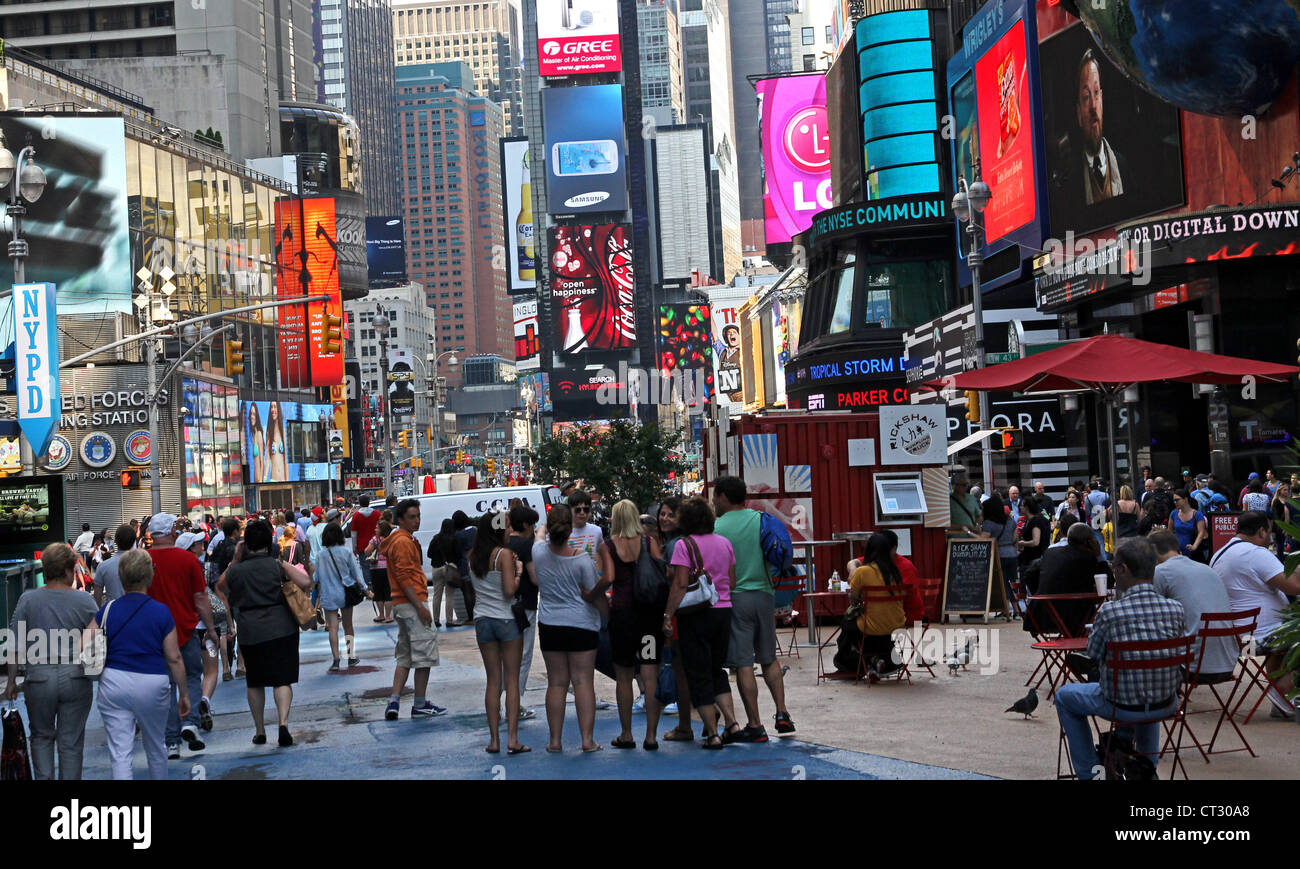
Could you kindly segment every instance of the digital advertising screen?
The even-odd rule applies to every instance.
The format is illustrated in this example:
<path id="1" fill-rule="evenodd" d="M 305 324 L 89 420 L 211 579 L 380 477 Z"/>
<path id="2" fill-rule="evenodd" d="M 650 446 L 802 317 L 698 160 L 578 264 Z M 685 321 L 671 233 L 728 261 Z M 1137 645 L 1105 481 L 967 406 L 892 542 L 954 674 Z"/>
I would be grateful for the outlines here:
<path id="1" fill-rule="evenodd" d="M 1026 28 L 1024 21 L 1019 21 L 975 63 L 975 83 L 978 124 L 981 131 L 980 154 L 983 179 L 997 192 L 984 213 L 986 237 L 991 244 L 1034 219 L 1036 207 L 1033 170 L 1032 107 L 1029 97 Z"/>
<path id="2" fill-rule="evenodd" d="M 598 225 L 563 225 L 550 228 L 548 237 L 551 254 L 552 292 L 556 348 L 560 354 L 573 354 L 590 350 L 603 351 L 624 350 L 636 346 L 635 284 L 630 227 L 619 224 Z"/>
<path id="3" fill-rule="evenodd" d="M 513 305 L 515 360 L 517 372 L 533 371 L 539 369 L 541 349 L 538 316 L 538 303 L 535 297 L 516 300 Z"/>
<path id="4" fill-rule="evenodd" d="M 0 479 L 0 545 L 49 543 L 62 541 L 64 537 L 64 479 L 60 474 L 27 477 L 17 476 Z"/>
<path id="5" fill-rule="evenodd" d="M 241 454 L 241 412 L 237 388 L 191 378 L 183 378 L 181 400 L 186 411 L 181 421 L 185 452 L 185 484 L 186 512 L 210 513 L 214 515 L 227 515 L 243 506 L 243 475 Z"/>
<path id="6" fill-rule="evenodd" d="M 406 255 L 403 217 L 367 217 L 365 222 L 368 281 L 372 287 L 407 283 L 407 278 Z"/>
<path id="7" fill-rule="evenodd" d="M 826 104 L 826 85 L 824 75 L 819 73 L 760 79 L 756 84 L 760 105 L 760 140 L 764 173 L 764 228 L 766 244 L 786 243 L 810 227 L 814 213 L 832 208 L 830 136 Z"/>
<path id="8" fill-rule="evenodd" d="M 549 375 L 545 372 L 535 372 L 518 377 L 521 400 L 521 408 L 525 411 L 532 414 L 553 412 L 553 405 L 551 399 Z"/>
<path id="9" fill-rule="evenodd" d="M 545 151 L 548 211 L 553 214 L 571 214 L 624 211 L 627 207 L 624 119 L 621 84 L 547 88 L 542 91 L 543 117 L 546 139 Z"/>
<path id="10" fill-rule="evenodd" d="M 538 53 L 539 73 L 542 77 L 611 72 L 619 72 L 622 68 L 618 8 L 618 0 L 537 0 Z"/>
<path id="11" fill-rule="evenodd" d="M 1043 97 L 1043 118 L 1049 186 L 1048 197 L 1053 237 L 1063 238 L 1066 232 L 1085 233 L 1179 206 L 1184 202 L 1179 110 L 1137 86 L 1104 56 L 1086 29 L 1080 23 L 1039 44 Z"/>
<path id="12" fill-rule="evenodd" d="M 704 372 L 705 398 L 711 398 L 714 390 L 715 376 L 713 361 L 710 306 L 680 303 L 660 305 L 658 311 L 658 369 L 664 376 L 671 376 L 676 372 L 688 372 L 696 370 Z"/>
<path id="13" fill-rule="evenodd" d="M 327 479 L 329 469 L 326 438 L 333 421 L 333 406 L 329 404 L 303 404 L 296 402 L 268 401 L 244 401 L 240 418 L 244 445 L 243 453 L 246 483 L 253 485 Z"/>
<path id="14" fill-rule="evenodd" d="M 859 21 L 856 30 L 856 49 L 859 54 L 859 106 L 861 117 L 866 199 L 875 200 L 930 194 L 944 199 L 936 133 L 942 125 L 938 104 L 941 86 L 937 77 L 931 13 L 925 10 L 910 10 L 871 15 Z"/>
<path id="15" fill-rule="evenodd" d="M 334 201 L 331 197 L 283 199 L 276 202 L 276 244 L 274 249 L 277 272 L 276 288 L 279 299 L 317 295 L 329 295 L 328 301 L 284 306 L 277 309 L 277 325 L 279 329 L 279 368 L 282 384 L 287 388 L 335 385 L 343 381 L 344 342 L 339 341 L 339 353 L 323 352 L 324 319 L 327 314 L 345 321 L 340 292 L 339 261 Z"/>
<path id="16" fill-rule="evenodd" d="M 741 339 L 738 311 L 737 307 L 714 304 L 711 309 L 713 356 L 717 389 L 721 397 L 729 401 L 738 403 L 743 401 Z"/>
<path id="17" fill-rule="evenodd" d="M 15 159 L 29 140 L 37 149 L 36 163 L 45 173 L 47 182 L 39 202 L 29 207 L 21 231 L 29 246 L 24 262 L 27 279 L 58 285 L 58 314 L 102 314 L 133 311 L 134 281 L 130 246 L 125 128 L 122 117 L 93 117 L 39 112 L 24 116 L 20 112 L 0 116 L 0 132 Z M 7 288 L 14 284 L 12 259 L 0 257 L 0 286 Z"/>
<path id="18" fill-rule="evenodd" d="M 502 194 L 504 209 L 508 292 L 514 294 L 536 291 L 536 250 L 534 231 L 533 201 L 529 160 L 528 140 L 524 137 L 501 140 Z"/>

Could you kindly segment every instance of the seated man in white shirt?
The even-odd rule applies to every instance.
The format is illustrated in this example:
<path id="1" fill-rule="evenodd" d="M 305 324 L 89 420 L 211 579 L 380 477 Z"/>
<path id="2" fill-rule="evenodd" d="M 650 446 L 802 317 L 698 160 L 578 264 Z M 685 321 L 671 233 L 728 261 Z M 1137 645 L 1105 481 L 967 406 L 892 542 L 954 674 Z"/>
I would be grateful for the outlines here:
<path id="1" fill-rule="evenodd" d="M 1224 583 L 1232 609 L 1238 611 L 1260 607 L 1255 637 L 1255 653 L 1265 655 L 1264 669 L 1271 674 L 1281 666 L 1287 648 L 1275 648 L 1269 644 L 1269 637 L 1280 625 L 1283 610 L 1290 604 L 1286 595 L 1300 595 L 1300 570 L 1287 577 L 1281 562 L 1268 548 L 1271 531 L 1271 518 L 1262 511 L 1247 511 L 1238 518 L 1238 533 L 1211 558 L 1210 565 Z M 1295 709 L 1284 695 L 1293 688 L 1294 676 L 1288 672 L 1275 682 L 1283 695 L 1271 690 L 1268 695 L 1273 705 L 1273 717 L 1295 718 Z"/>

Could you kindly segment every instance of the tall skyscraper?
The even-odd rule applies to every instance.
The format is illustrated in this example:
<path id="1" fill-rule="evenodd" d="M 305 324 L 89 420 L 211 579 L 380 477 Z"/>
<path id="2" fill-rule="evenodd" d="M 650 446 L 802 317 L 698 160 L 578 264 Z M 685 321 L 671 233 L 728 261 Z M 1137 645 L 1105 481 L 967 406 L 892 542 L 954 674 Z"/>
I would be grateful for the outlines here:
<path id="1" fill-rule="evenodd" d="M 733 69 L 728 57 L 732 47 L 727 20 L 729 0 L 683 0 L 681 15 L 686 79 L 687 122 L 703 120 L 711 125 L 712 152 L 717 176 L 719 224 L 721 228 L 722 272 L 724 281 L 741 272 L 743 255 L 737 155 L 737 127 L 733 119 Z M 762 213 L 760 179 L 759 218 Z M 739 0 L 731 5 L 742 5 L 746 0 Z M 741 82 L 740 87 L 749 88 L 748 82 Z M 756 124 L 753 137 L 757 139 Z"/>
<path id="2" fill-rule="evenodd" d="M 459 61 L 468 64 L 473 71 L 475 92 L 499 104 L 503 113 L 506 135 L 522 135 L 522 123 L 519 117 L 522 105 L 521 83 L 522 77 L 521 29 L 518 0 L 392 0 L 394 49 L 398 65 Z"/>
<path id="3" fill-rule="evenodd" d="M 741 219 L 745 221 L 760 221 L 764 218 L 762 165 L 757 101 L 754 89 L 748 80 L 749 76 L 773 73 L 787 73 L 795 70 L 790 42 L 790 25 L 786 17 L 797 11 L 797 0 L 732 0 L 729 9 L 729 26 L 731 38 L 730 64 L 734 89 L 734 114 L 739 172 L 739 203 Z"/>
<path id="4" fill-rule="evenodd" d="M 683 74 L 682 41 L 676 0 L 638 0 L 638 25 L 641 92 L 643 116 L 652 116 L 657 127 L 684 123 L 686 110 Z"/>
<path id="5" fill-rule="evenodd" d="M 172 3 L 153 0 L 115 0 L 111 3 L 70 4 L 61 0 L 36 0 L 19 4 L 0 4 L 0 37 L 8 44 L 57 61 L 70 72 L 83 73 L 138 95 L 156 114 L 188 131 L 210 128 L 221 133 L 224 146 L 237 161 L 278 154 L 279 102 L 315 99 L 317 93 L 311 0 L 210 0 Z"/>
<path id="6" fill-rule="evenodd" d="M 320 0 L 320 27 L 313 33 L 321 75 L 317 83 L 317 101 L 335 106 L 353 117 L 358 125 L 362 180 L 366 211 L 373 216 L 398 215 L 400 206 L 398 175 L 396 120 L 394 105 L 395 90 L 392 15 L 389 0 Z"/>
<path id="7" fill-rule="evenodd" d="M 424 284 L 427 302 L 437 313 L 437 344 L 445 349 L 464 348 L 465 355 L 492 354 L 513 358 L 513 318 L 506 287 L 502 193 L 498 147 L 504 124 L 501 106 L 474 91 L 474 70 L 462 61 L 398 66 L 396 73 L 396 96 L 400 157 L 399 177 L 402 188 L 408 256 L 408 272 L 412 280 Z"/>

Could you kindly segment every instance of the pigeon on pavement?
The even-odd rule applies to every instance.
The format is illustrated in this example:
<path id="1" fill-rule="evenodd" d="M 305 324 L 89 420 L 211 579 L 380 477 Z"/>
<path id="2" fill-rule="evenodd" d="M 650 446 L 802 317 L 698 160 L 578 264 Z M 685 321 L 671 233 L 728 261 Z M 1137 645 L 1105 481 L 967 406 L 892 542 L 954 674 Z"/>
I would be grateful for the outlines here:
<path id="1" fill-rule="evenodd" d="M 1030 688 L 1028 694 L 1024 697 L 1016 701 L 1004 712 L 1013 712 L 1024 715 L 1025 719 L 1030 718 L 1037 707 L 1039 702 L 1037 693 L 1035 688 Z"/>

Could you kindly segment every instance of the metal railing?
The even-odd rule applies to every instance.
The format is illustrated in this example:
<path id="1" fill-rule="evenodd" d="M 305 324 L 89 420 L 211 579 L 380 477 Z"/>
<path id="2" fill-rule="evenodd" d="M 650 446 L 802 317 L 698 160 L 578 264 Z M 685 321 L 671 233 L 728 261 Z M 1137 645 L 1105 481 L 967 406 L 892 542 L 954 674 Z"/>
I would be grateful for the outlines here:
<path id="1" fill-rule="evenodd" d="M 6 43 L 3 50 L 6 60 L 11 58 L 33 67 L 58 76 L 74 83 L 89 87 L 119 101 L 152 114 L 153 108 L 144 103 L 141 96 L 84 73 L 78 72 L 68 72 L 53 61 L 21 48 Z"/>

